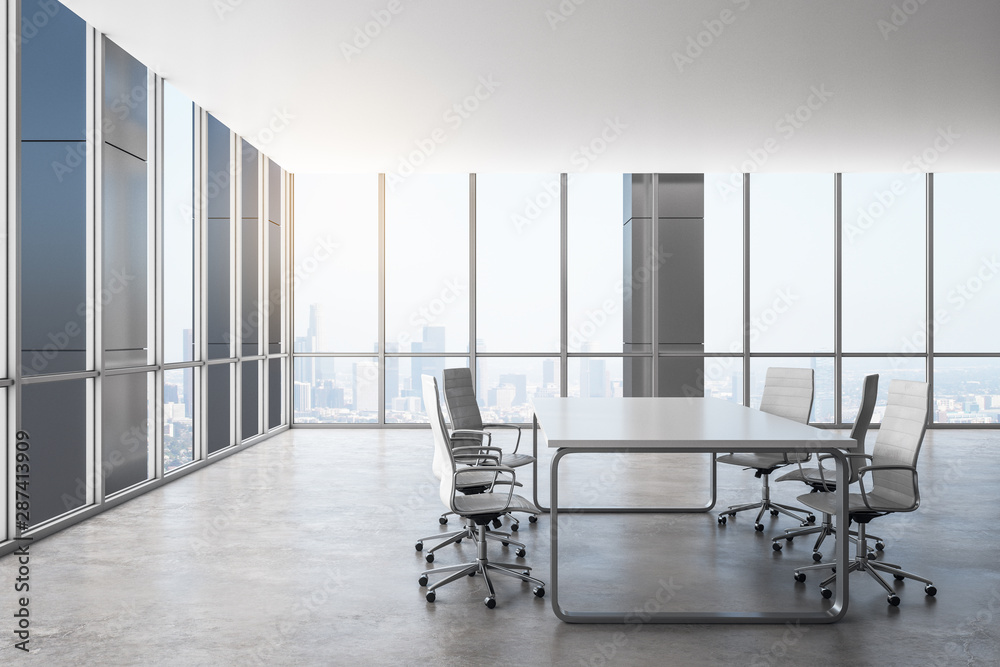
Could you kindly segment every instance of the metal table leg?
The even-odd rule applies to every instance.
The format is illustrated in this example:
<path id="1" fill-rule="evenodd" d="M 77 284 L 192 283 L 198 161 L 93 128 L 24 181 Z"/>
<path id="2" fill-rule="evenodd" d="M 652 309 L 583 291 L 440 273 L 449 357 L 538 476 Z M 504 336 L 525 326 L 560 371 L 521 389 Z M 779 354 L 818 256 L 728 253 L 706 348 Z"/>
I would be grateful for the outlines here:
<path id="1" fill-rule="evenodd" d="M 641 450 L 615 449 L 587 449 L 559 448 L 553 459 L 551 473 L 551 573 L 548 591 L 554 613 L 562 621 L 570 623 L 613 623 L 617 624 L 674 623 L 778 624 L 792 622 L 809 624 L 832 623 L 842 619 L 848 607 L 848 575 L 837 576 L 834 603 L 825 610 L 814 612 L 660 612 L 645 614 L 640 618 L 633 612 L 616 612 L 608 611 L 584 612 L 566 611 L 559 603 L 558 569 L 559 561 L 559 514 L 568 510 L 558 505 L 558 467 L 563 457 L 575 453 L 629 453 Z M 825 451 L 832 454 L 837 463 L 837 518 L 836 551 L 838 563 L 848 563 L 848 541 L 846 528 L 848 515 L 847 459 L 839 449 L 833 448 Z M 659 452 L 679 450 L 643 449 L 642 452 Z"/>
<path id="2" fill-rule="evenodd" d="M 565 511 L 572 511 L 585 514 L 590 513 L 628 514 L 639 513 L 681 513 L 710 512 L 714 507 L 717 501 L 717 475 L 716 452 L 711 452 L 712 459 L 710 463 L 711 497 L 706 505 L 687 507 L 638 507 L 634 508 L 608 507 L 562 508 Z M 551 508 L 543 505 L 540 501 L 538 495 L 538 433 L 539 427 L 537 416 L 533 416 L 533 455 L 536 460 L 532 463 L 533 481 L 533 503 L 544 513 L 551 513 Z M 677 449 L 670 452 L 675 454 Z M 555 492 L 550 491 L 550 496 Z"/>

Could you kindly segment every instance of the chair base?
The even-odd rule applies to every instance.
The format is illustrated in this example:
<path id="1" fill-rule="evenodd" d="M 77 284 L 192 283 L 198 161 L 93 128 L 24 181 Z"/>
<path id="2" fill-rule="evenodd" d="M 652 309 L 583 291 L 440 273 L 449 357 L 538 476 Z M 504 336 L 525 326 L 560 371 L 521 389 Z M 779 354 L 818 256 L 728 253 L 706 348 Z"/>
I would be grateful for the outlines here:
<path id="1" fill-rule="evenodd" d="M 534 593 L 537 597 L 544 597 L 544 582 L 530 576 L 531 568 L 512 563 L 489 562 L 486 552 L 486 542 L 490 536 L 484 525 L 479 525 L 475 539 L 478 547 L 478 557 L 474 562 L 431 569 L 423 572 L 418 582 L 422 586 L 427 586 L 426 600 L 433 603 L 436 598 L 436 589 L 466 576 L 482 575 L 489 593 L 484 602 L 488 608 L 494 608 L 496 604 L 495 588 L 490 577 L 491 572 L 518 579 L 524 582 L 535 584 Z M 428 586 L 429 575 L 450 573 L 446 578 Z"/>
<path id="2" fill-rule="evenodd" d="M 761 531 L 765 528 L 760 521 L 765 512 L 769 511 L 773 515 L 784 514 L 798 520 L 801 526 L 807 526 L 815 521 L 815 516 L 805 509 L 770 501 L 770 490 L 768 481 L 769 473 L 761 471 L 762 487 L 761 501 L 740 505 L 729 506 L 728 510 L 718 513 L 718 523 L 724 526 L 727 522 L 727 517 L 733 517 L 740 512 L 759 508 L 754 524 L 757 531 Z"/>
<path id="3" fill-rule="evenodd" d="M 797 529 L 786 529 L 784 535 L 772 538 L 772 545 L 775 551 L 781 551 L 781 540 L 791 541 L 793 538 L 811 534 L 820 533 L 812 549 L 814 561 L 822 561 L 822 555 L 819 549 L 827 536 L 836 534 L 831 515 L 824 513 L 821 525 Z M 885 546 L 883 538 L 873 535 L 868 535 L 867 538 L 876 540 L 875 548 L 868 547 L 868 553 L 871 554 L 875 551 L 882 551 Z M 848 536 L 852 543 L 857 544 L 858 531 L 848 530 Z"/>
<path id="4" fill-rule="evenodd" d="M 434 559 L 433 553 L 450 544 L 458 543 L 465 538 L 477 542 L 479 538 L 477 526 L 471 521 L 461 530 L 419 538 L 415 546 L 417 551 L 423 551 L 423 541 L 440 540 L 440 542 L 425 552 L 425 560 L 432 563 Z M 484 527 L 485 539 L 499 541 L 504 546 L 512 545 L 516 547 L 519 555 L 523 556 L 525 551 L 525 544 L 510 538 L 512 537 L 510 532 L 491 530 Z"/>
<path id="5" fill-rule="evenodd" d="M 865 524 L 859 524 L 856 556 L 847 564 L 846 573 L 836 571 L 837 563 L 819 564 L 797 568 L 794 572 L 795 580 L 799 582 L 805 581 L 807 571 L 828 568 L 834 568 L 834 573 L 819 584 L 822 596 L 828 599 L 833 595 L 829 587 L 840 574 L 848 575 L 852 572 L 859 571 L 867 572 L 887 593 L 887 603 L 893 606 L 899 606 L 900 600 L 893 587 L 888 584 L 879 572 L 890 574 L 897 580 L 902 580 L 908 578 L 925 583 L 924 591 L 927 596 L 935 596 L 937 591 L 931 580 L 904 570 L 897 564 L 878 561 L 868 553 L 867 538 L 865 531 Z"/>

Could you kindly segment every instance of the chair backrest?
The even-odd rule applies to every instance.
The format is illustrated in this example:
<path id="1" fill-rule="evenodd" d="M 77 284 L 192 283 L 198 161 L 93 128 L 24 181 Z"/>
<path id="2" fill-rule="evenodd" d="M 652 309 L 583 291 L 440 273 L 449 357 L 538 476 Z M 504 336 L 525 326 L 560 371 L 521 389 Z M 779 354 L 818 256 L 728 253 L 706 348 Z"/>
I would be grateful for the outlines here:
<path id="1" fill-rule="evenodd" d="M 760 407 L 761 411 L 804 423 L 808 423 L 813 401 L 814 373 L 813 369 L 769 367 L 767 371 Z"/>
<path id="2" fill-rule="evenodd" d="M 888 402 L 874 446 L 872 465 L 916 465 L 925 432 L 928 409 L 928 383 L 893 379 L 889 385 Z M 919 496 L 916 480 L 912 472 L 908 470 L 875 471 L 871 473 L 871 494 L 876 494 L 881 498 L 903 508 L 915 509 Z"/>
<path id="3" fill-rule="evenodd" d="M 879 374 L 871 374 L 864 377 L 860 407 L 849 436 L 858 443 L 857 453 L 865 453 L 865 445 L 866 435 L 870 425 L 877 397 Z M 862 464 L 850 466 L 849 475 L 849 483 L 855 483 L 858 479 L 857 470 Z"/>
<path id="4" fill-rule="evenodd" d="M 483 430 L 483 422 L 475 394 L 470 368 L 452 368 L 443 370 L 443 380 L 445 399 L 453 429 Z"/>
<path id="5" fill-rule="evenodd" d="M 452 444 L 445 427 L 436 380 L 433 376 L 421 375 L 423 403 L 430 423 L 434 441 L 433 470 L 435 475 L 441 480 L 440 491 L 441 498 L 445 505 L 450 507 L 451 501 L 454 491 L 454 476 L 455 464 L 452 451 Z"/>

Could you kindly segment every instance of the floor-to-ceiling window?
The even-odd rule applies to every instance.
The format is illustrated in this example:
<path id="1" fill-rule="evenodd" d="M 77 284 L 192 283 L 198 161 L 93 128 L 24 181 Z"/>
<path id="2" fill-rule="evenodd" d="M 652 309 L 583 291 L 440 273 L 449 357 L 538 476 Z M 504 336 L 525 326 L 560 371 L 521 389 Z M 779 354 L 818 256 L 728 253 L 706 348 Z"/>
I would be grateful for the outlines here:
<path id="1" fill-rule="evenodd" d="M 16 100 L 16 122 L 7 122 L 7 226 L 0 263 L 0 293 L 8 324 L 0 335 L 7 351 L 0 372 L 0 426 L 6 435 L 4 517 L 0 554 L 14 549 L 17 538 L 36 539 L 208 463 L 210 454 L 235 451 L 288 422 L 283 380 L 288 377 L 288 231 L 291 220 L 291 177 L 255 147 L 198 107 L 190 97 L 56 1 L 12 0 L 5 15 L 18 27 L 9 40 L 18 76 L 6 79 L 8 99 Z M 254 159 L 250 169 L 241 169 L 235 158 L 245 155 Z"/>
<path id="2" fill-rule="evenodd" d="M 404 423 L 424 420 L 416 376 L 471 364 L 484 417 L 496 421 L 529 422 L 533 396 L 620 396 L 624 365 L 650 363 L 648 352 L 623 349 L 623 315 L 630 292 L 623 261 L 623 179 L 621 174 L 539 174 L 415 175 L 380 192 L 376 176 L 313 176 L 302 178 L 295 256 L 296 314 L 295 423 L 338 422 Z M 705 362 L 695 391 L 751 405 L 760 400 L 765 372 L 770 365 L 814 368 L 816 385 L 812 422 L 827 425 L 849 424 L 856 415 L 864 375 L 878 372 L 882 379 L 874 418 L 878 422 L 891 378 L 934 381 L 936 423 L 995 423 L 1000 412 L 1000 353 L 977 324 L 994 303 L 993 222 L 998 214 L 996 175 L 952 174 L 705 174 L 704 203 Z M 929 256 L 934 258 L 932 317 L 928 315 Z"/>

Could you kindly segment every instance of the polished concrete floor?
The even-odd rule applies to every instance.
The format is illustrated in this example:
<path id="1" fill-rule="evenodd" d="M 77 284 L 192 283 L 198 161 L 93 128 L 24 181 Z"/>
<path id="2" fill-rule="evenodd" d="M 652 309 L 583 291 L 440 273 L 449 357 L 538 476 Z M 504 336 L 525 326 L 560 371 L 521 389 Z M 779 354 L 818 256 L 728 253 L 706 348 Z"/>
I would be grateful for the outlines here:
<path id="1" fill-rule="evenodd" d="M 933 579 L 940 593 L 929 599 L 915 582 L 899 586 L 902 605 L 890 608 L 876 582 L 854 573 L 848 616 L 835 625 L 589 625 L 562 624 L 552 613 L 549 598 L 534 598 L 529 586 L 509 578 L 497 581 L 498 607 L 486 609 L 481 577 L 466 578 L 439 589 L 436 603 L 428 604 L 416 580 L 426 565 L 414 539 L 448 529 L 436 523 L 442 508 L 430 469 L 431 437 L 428 430 L 304 430 L 292 430 L 37 543 L 31 549 L 31 654 L 13 649 L 16 564 L 11 555 L 0 560 L 0 664 L 79 665 L 781 665 L 1000 665 L 1000 491 L 1000 432 L 929 431 L 920 462 L 922 506 L 916 513 L 883 518 L 871 527 L 888 542 L 884 558 Z M 642 613 L 662 608 L 823 609 L 816 576 L 796 584 L 791 569 L 810 561 L 811 539 L 798 540 L 773 553 L 768 537 L 796 524 L 788 518 L 765 519 L 766 532 L 757 534 L 746 514 L 720 528 L 712 515 L 571 515 L 560 534 L 560 596 L 564 605 L 580 609 L 611 607 Z M 707 467 L 703 458 L 593 456 L 568 459 L 563 483 L 568 503 L 678 502 L 707 496 Z M 531 526 L 525 520 L 518 534 L 528 548 L 523 563 L 550 582 L 549 517 Z M 719 503 L 736 503 L 760 493 L 753 475 L 730 466 L 719 466 Z M 475 549 L 468 541 L 438 551 L 435 567 L 472 559 Z M 775 498 L 790 500 L 804 489 L 786 482 L 775 486 Z M 516 562 L 512 549 L 491 544 L 490 557 Z M 524 470 L 522 494 L 531 495 L 530 471 Z M 543 502 L 549 485 L 540 480 Z"/>

